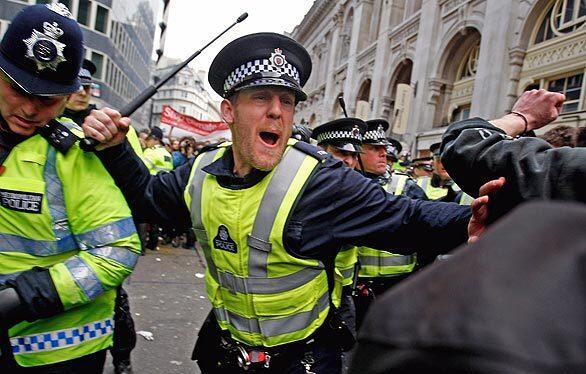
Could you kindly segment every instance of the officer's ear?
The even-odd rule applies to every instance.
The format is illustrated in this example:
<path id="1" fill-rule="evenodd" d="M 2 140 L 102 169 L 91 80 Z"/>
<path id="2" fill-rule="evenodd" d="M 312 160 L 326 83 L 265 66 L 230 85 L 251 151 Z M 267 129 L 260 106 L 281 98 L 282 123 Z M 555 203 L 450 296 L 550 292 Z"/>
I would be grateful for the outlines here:
<path id="1" fill-rule="evenodd" d="M 221 102 L 220 107 L 221 117 L 223 121 L 230 125 L 234 123 L 234 104 L 231 100 L 225 99 Z"/>

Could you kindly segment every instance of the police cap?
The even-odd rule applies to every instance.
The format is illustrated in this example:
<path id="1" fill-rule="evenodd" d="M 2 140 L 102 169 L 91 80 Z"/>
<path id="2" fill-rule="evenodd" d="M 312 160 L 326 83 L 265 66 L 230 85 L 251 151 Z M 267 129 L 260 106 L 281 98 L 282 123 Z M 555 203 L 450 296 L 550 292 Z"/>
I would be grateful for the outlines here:
<path id="1" fill-rule="evenodd" d="M 156 126 L 152 128 L 148 136 L 150 138 L 154 138 L 160 140 L 164 139 L 163 138 L 163 134 L 162 130 L 158 127 L 157 128 Z"/>
<path id="2" fill-rule="evenodd" d="M 364 136 L 363 142 L 364 144 L 379 145 L 387 146 L 386 132 L 389 127 L 389 122 L 383 119 L 373 119 L 366 122 L 368 128 Z"/>
<path id="3" fill-rule="evenodd" d="M 417 168 L 422 168 L 427 171 L 433 171 L 433 167 L 429 162 L 433 160 L 433 157 L 420 157 L 422 158 L 417 158 L 412 160 L 411 162 L 411 166 Z"/>
<path id="4" fill-rule="evenodd" d="M 93 77 L 92 79 L 93 73 L 94 75 L 97 70 L 97 68 L 93 62 L 87 59 L 84 59 L 83 62 L 82 66 L 79 72 L 79 76 L 80 82 L 82 86 L 90 86 L 93 81 Z"/>
<path id="5" fill-rule="evenodd" d="M 334 120 L 321 125 L 315 128 L 312 133 L 312 137 L 322 146 L 329 145 L 339 150 L 356 153 L 361 152 L 361 148 L 362 140 L 367 128 L 366 123 L 360 119 L 356 118 L 342 118 L 340 119 Z"/>
<path id="6" fill-rule="evenodd" d="M 209 83 L 220 96 L 226 98 L 243 89 L 252 87 L 269 86 L 280 86 L 289 88 L 295 91 L 297 101 L 303 101 L 308 97 L 301 89 L 309 78 L 312 67 L 310 56 L 303 46 L 289 37 L 275 33 L 256 33 L 241 37 L 231 42 L 220 51 L 211 64 L 208 76 Z"/>
<path id="7" fill-rule="evenodd" d="M 432 143 L 434 144 L 430 145 L 430 150 L 433 155 L 434 156 L 439 157 L 440 155 L 440 150 L 441 142 L 436 142 L 438 143 Z"/>
<path id="8" fill-rule="evenodd" d="M 402 146 L 400 142 L 394 138 L 388 137 L 387 140 L 387 144 L 386 148 L 387 152 L 387 157 L 394 158 L 396 161 L 398 158 L 398 156 L 402 150 Z"/>
<path id="9" fill-rule="evenodd" d="M 81 30 L 69 11 L 62 3 L 27 6 L 15 16 L 0 43 L 0 69 L 23 90 L 32 95 L 45 96 L 66 95 L 77 91 L 81 85 L 78 76 L 81 67 L 83 52 L 83 38 Z"/>

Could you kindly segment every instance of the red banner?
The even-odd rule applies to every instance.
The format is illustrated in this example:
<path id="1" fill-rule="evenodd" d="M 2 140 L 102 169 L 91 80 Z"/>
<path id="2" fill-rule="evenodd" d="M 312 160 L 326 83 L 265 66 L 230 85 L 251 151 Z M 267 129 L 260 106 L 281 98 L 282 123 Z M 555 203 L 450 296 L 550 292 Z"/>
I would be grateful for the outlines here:
<path id="1" fill-rule="evenodd" d="M 178 112 L 169 106 L 165 105 L 163 108 L 161 116 L 161 123 L 180 128 L 186 131 L 201 135 L 206 136 L 218 131 L 228 130 L 229 128 L 227 124 L 223 122 L 207 121 L 202 121 L 190 116 Z"/>

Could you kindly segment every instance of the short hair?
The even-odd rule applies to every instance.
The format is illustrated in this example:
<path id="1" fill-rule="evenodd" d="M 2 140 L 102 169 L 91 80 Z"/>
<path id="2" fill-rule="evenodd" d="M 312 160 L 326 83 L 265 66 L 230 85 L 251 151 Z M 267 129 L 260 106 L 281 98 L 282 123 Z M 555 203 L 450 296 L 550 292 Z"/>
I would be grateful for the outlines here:
<path id="1" fill-rule="evenodd" d="M 586 147 L 586 127 L 579 127 L 576 132 L 575 147 Z"/>
<path id="2" fill-rule="evenodd" d="M 570 126 L 564 125 L 559 125 L 548 131 L 539 137 L 550 143 L 555 148 L 566 146 L 574 147 L 574 140 L 576 132 L 576 128 Z"/>

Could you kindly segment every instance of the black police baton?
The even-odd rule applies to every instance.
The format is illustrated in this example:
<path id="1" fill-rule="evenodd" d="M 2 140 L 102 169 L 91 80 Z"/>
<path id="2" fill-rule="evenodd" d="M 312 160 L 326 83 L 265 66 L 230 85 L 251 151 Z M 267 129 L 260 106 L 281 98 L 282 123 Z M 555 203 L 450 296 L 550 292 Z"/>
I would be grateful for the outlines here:
<path id="1" fill-rule="evenodd" d="M 120 112 L 122 117 L 127 117 L 131 115 L 150 98 L 156 93 L 158 89 L 168 81 L 196 57 L 205 49 L 219 38 L 237 24 L 243 21 L 248 17 L 248 13 L 245 12 L 237 18 L 237 20 L 203 47 L 194 53 L 187 59 L 183 62 L 175 67 L 175 68 L 159 81 L 148 87 L 138 96 L 124 107 Z M 81 140 L 80 147 L 85 151 L 95 151 L 95 147 L 100 143 L 96 139 L 90 138 L 85 138 Z"/>
<path id="2" fill-rule="evenodd" d="M 348 114 L 347 114 L 345 102 L 342 96 L 339 96 L 338 99 L 340 105 L 346 118 L 348 118 Z M 361 171 L 361 174 L 365 176 L 365 171 L 360 155 L 360 153 L 358 153 L 357 156 Z"/>

